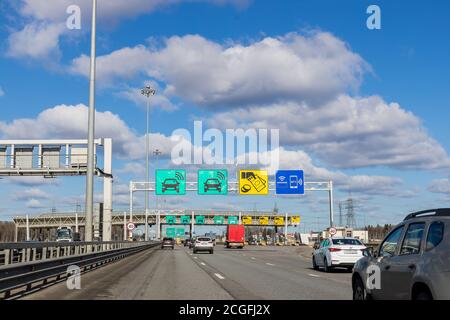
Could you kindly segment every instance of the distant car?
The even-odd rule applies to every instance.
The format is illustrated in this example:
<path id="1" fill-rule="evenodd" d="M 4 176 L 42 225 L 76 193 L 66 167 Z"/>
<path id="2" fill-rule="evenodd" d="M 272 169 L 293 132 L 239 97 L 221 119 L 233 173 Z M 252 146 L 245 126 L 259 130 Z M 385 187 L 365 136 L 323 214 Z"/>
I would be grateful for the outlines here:
<path id="1" fill-rule="evenodd" d="M 193 252 L 194 254 L 198 252 L 204 251 L 208 251 L 211 254 L 213 254 L 214 250 L 214 244 L 212 239 L 208 237 L 200 237 L 196 239 L 193 245 Z"/>
<path id="2" fill-rule="evenodd" d="M 162 191 L 163 193 L 167 191 L 168 190 L 173 190 L 179 193 L 180 189 L 180 183 L 177 179 L 169 178 L 167 179 L 165 179 L 162 185 Z"/>
<path id="3" fill-rule="evenodd" d="M 168 237 L 164 238 L 161 245 L 161 249 L 163 249 L 167 247 L 171 248 L 172 250 L 174 249 L 175 241 L 173 238 L 169 238 Z"/>
<path id="4" fill-rule="evenodd" d="M 450 300 L 450 209 L 433 209 L 410 214 L 388 234 L 378 248 L 370 255 L 359 260 L 354 267 L 352 278 L 353 300 L 368 300 L 372 299 L 389 300 Z M 378 271 L 378 276 L 374 273 Z"/>
<path id="5" fill-rule="evenodd" d="M 216 190 L 219 192 L 221 191 L 222 187 L 222 185 L 220 181 L 216 178 L 210 178 L 212 179 L 207 179 L 205 183 L 204 184 L 204 191 L 205 193 L 209 191 L 211 189 Z"/>
<path id="6" fill-rule="evenodd" d="M 254 239 L 250 239 L 248 242 L 249 245 L 257 245 L 257 243 Z"/>
<path id="7" fill-rule="evenodd" d="M 185 248 L 187 246 L 190 246 L 191 240 L 192 239 L 185 239 L 184 244 Z"/>
<path id="8" fill-rule="evenodd" d="M 367 250 L 366 246 L 362 244 L 360 240 L 353 238 L 331 237 L 323 240 L 318 247 L 314 250 L 312 258 L 312 264 L 314 269 L 317 270 L 322 267 L 325 272 L 329 272 L 336 267 L 344 267 L 351 271 L 356 262 L 363 257 Z"/>

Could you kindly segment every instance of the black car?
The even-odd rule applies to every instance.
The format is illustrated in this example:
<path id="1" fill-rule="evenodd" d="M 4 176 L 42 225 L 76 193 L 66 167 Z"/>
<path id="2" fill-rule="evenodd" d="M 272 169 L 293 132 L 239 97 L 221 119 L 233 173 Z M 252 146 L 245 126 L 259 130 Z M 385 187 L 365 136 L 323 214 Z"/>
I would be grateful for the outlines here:
<path id="1" fill-rule="evenodd" d="M 164 238 L 162 242 L 161 249 L 163 249 L 167 247 L 172 248 L 172 250 L 174 249 L 175 241 L 173 238 L 169 238 L 168 237 Z"/>
<path id="2" fill-rule="evenodd" d="M 212 179 L 208 179 L 204 184 L 204 192 L 208 192 L 211 189 L 216 190 L 219 192 L 221 191 L 222 187 L 222 185 L 220 181 L 216 178 L 210 178 Z"/>
<path id="3" fill-rule="evenodd" d="M 190 246 L 191 242 L 191 239 L 187 239 L 184 241 L 184 246 L 187 247 L 185 246 Z"/>
<path id="4" fill-rule="evenodd" d="M 171 178 L 167 178 L 169 179 L 165 179 L 162 185 L 162 191 L 163 193 L 167 191 L 168 190 L 175 190 L 178 194 L 180 190 L 180 183 L 178 180 Z"/>

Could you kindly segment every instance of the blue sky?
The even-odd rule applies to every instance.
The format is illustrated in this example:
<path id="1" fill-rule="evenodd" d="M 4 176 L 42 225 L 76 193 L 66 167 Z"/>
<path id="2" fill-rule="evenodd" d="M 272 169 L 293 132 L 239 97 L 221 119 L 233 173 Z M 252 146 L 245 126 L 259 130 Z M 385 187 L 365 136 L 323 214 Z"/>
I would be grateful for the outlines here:
<path id="1" fill-rule="evenodd" d="M 343 200 L 351 193 L 357 203 L 357 223 L 396 223 L 410 210 L 446 206 L 450 200 L 448 127 L 450 92 L 450 43 L 449 2 L 444 0 L 426 1 L 268 1 L 258 0 L 188 1 L 132 0 L 125 6 L 119 1 L 99 0 L 98 67 L 97 109 L 99 116 L 98 135 L 114 137 L 115 210 L 126 208 L 128 199 L 126 188 L 129 180 L 143 180 L 142 136 L 145 132 L 145 104 L 137 89 L 148 81 L 157 86 L 158 94 L 152 109 L 152 146 L 165 150 L 165 157 L 158 162 L 163 167 L 170 167 L 170 134 L 177 128 L 193 129 L 193 119 L 203 120 L 205 126 L 214 128 L 255 127 L 279 128 L 281 141 L 281 166 L 291 169 L 304 168 L 309 180 L 333 179 L 337 187 L 336 201 Z M 85 124 L 76 122 L 86 111 L 88 88 L 85 59 L 90 49 L 89 1 L 2 0 L 0 4 L 0 109 L 0 138 L 85 138 Z M 65 178 L 50 182 L 0 179 L 1 218 L 7 219 L 16 214 L 45 212 L 54 206 L 61 211 L 74 210 L 77 203 L 83 204 L 84 178 Z M 167 207 L 271 210 L 276 202 L 281 211 L 301 214 L 306 229 L 314 228 L 318 217 L 323 227 L 327 221 L 326 195 L 318 193 L 299 198 L 253 197 L 201 197 L 191 194 L 183 198 L 165 197 Z M 69 30 L 65 27 L 66 9 L 69 4 L 81 5 L 82 30 Z M 372 4 L 380 5 L 382 16 L 382 30 L 368 30 L 366 8 Z M 37 129 L 31 131 L 20 124 L 24 118 Z M 59 124 L 47 123 L 50 119 L 61 119 Z M 188 166 L 186 170 L 195 173 L 198 167 Z M 101 194 L 101 184 L 97 183 L 96 192 Z"/>

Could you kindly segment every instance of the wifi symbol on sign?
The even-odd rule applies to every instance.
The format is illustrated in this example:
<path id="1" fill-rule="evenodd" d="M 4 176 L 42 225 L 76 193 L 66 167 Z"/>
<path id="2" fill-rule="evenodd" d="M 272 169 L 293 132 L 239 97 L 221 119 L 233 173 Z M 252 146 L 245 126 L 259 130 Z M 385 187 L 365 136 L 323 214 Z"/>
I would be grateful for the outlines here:
<path id="1" fill-rule="evenodd" d="M 225 175 L 221 172 L 220 171 L 217 173 L 217 177 L 218 179 L 223 181 L 224 179 L 225 181 Z"/>
<path id="2" fill-rule="evenodd" d="M 175 175 L 176 179 L 180 181 L 183 181 L 184 179 L 184 175 L 180 172 L 176 172 Z"/>
<path id="3" fill-rule="evenodd" d="M 286 177 L 284 176 L 280 176 L 279 178 L 280 182 L 284 182 L 286 179 Z"/>

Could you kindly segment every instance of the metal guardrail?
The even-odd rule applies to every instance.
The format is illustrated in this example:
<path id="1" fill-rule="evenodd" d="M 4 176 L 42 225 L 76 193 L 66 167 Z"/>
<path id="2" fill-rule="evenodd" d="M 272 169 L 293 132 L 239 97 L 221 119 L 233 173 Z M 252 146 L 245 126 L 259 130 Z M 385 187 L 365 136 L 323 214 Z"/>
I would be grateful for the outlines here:
<path id="1" fill-rule="evenodd" d="M 72 265 L 79 267 L 81 273 L 91 270 L 105 264 L 156 246 L 160 245 L 160 242 L 73 242 L 69 243 L 53 242 L 47 242 L 45 243 L 4 243 L 0 244 L 0 299 L 12 299 L 53 284 L 69 276 L 67 268 Z"/>

